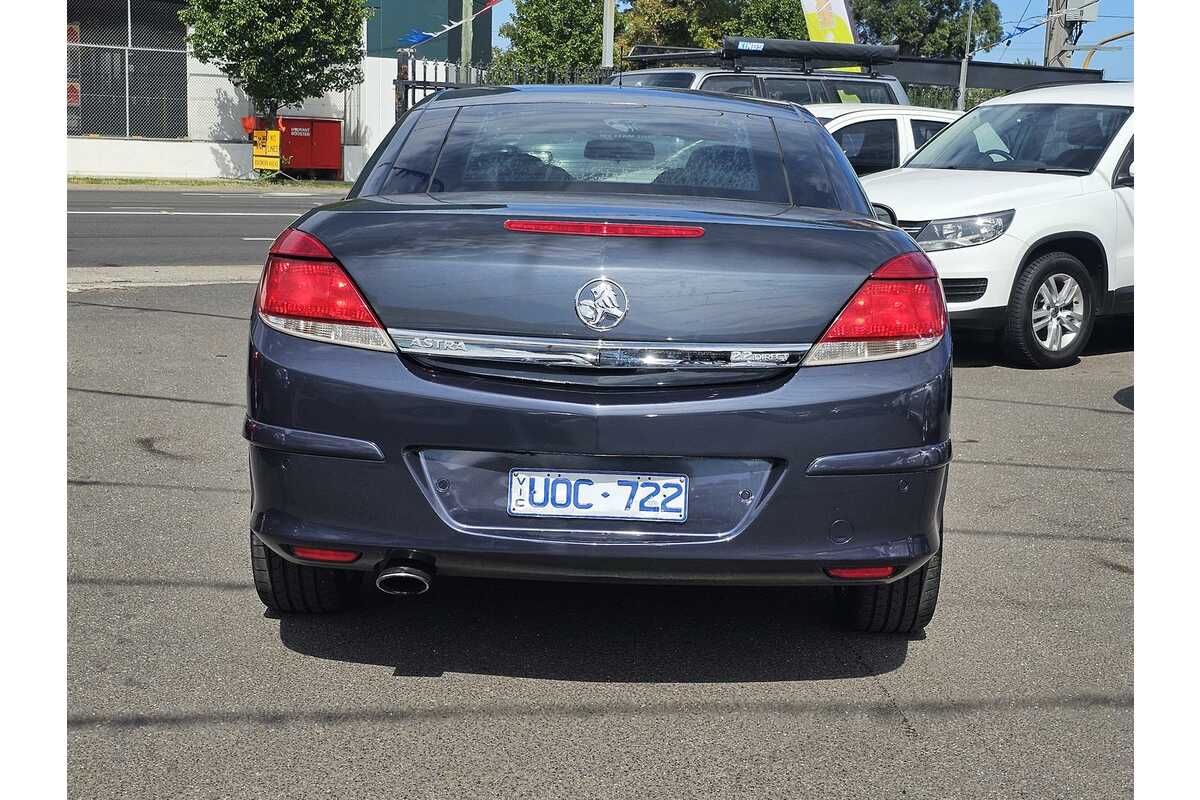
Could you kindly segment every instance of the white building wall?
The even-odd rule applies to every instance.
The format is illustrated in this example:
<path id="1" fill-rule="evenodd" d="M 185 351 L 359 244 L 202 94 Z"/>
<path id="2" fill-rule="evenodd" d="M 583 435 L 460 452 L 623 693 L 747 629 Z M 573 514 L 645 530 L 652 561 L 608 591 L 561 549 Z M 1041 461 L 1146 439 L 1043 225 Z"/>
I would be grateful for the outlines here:
<path id="1" fill-rule="evenodd" d="M 161 178 L 251 178 L 251 147 L 249 143 L 161 140 L 147 140 L 91 137 L 69 137 L 67 141 L 68 173 L 72 175 Z"/>
<path id="2" fill-rule="evenodd" d="M 368 57 L 364 63 L 365 82 L 360 88 L 359 97 L 362 108 L 361 118 L 362 128 L 360 141 L 368 157 L 391 129 L 395 120 L 395 81 L 397 77 L 397 60 L 393 58 Z"/>
<path id="3" fill-rule="evenodd" d="M 252 112 L 252 104 L 245 93 L 233 85 L 231 81 L 214 66 L 200 62 L 189 53 L 187 66 L 188 118 L 188 135 L 190 139 L 220 142 L 246 142 L 246 137 L 240 119 Z"/>
<path id="4" fill-rule="evenodd" d="M 68 137 L 68 173 L 73 175 L 162 178 L 251 178 L 251 149 L 240 119 L 253 111 L 248 97 L 213 66 L 188 58 L 188 140 L 159 140 L 89 137 Z M 348 92 L 335 92 L 280 111 L 284 115 L 320 117 L 343 120 L 343 151 L 344 179 L 355 180 L 363 165 L 393 125 L 395 112 L 394 83 L 397 73 L 396 59 L 369 57 L 364 60 L 364 82 Z"/>

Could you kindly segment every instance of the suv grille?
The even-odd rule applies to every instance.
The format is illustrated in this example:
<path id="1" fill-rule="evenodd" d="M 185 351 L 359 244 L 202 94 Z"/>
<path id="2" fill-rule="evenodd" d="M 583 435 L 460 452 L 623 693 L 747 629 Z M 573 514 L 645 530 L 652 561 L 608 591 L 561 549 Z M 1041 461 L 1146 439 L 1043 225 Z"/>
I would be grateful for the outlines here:
<path id="1" fill-rule="evenodd" d="M 929 221 L 898 221 L 897 225 L 911 236 L 915 238 L 925 227 Z"/>
<path id="2" fill-rule="evenodd" d="M 946 301 L 950 303 L 963 303 L 970 302 L 980 299 L 986 291 L 988 282 L 986 278 L 970 279 L 960 279 L 952 278 L 942 280 Z"/>

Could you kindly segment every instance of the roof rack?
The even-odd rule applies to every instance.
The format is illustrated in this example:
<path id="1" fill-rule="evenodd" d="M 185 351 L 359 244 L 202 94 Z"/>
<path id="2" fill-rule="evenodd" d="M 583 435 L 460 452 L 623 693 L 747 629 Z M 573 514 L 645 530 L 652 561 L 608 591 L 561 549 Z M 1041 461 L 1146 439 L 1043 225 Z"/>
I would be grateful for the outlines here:
<path id="1" fill-rule="evenodd" d="M 708 49 L 649 45 L 635 45 L 624 60 L 638 64 L 683 64 L 728 63 L 737 71 L 747 65 L 778 66 L 782 62 L 787 65 L 799 64 L 803 71 L 808 72 L 817 64 L 822 68 L 838 66 L 872 66 L 893 63 L 899 58 L 899 47 L 894 45 L 868 45 L 762 38 L 725 36 L 721 48 Z"/>

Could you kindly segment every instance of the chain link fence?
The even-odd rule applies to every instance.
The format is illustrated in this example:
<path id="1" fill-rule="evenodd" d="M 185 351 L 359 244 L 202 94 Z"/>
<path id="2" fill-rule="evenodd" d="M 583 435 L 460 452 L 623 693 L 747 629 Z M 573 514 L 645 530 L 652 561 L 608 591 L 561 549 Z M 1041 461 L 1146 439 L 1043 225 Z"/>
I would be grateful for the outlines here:
<path id="1" fill-rule="evenodd" d="M 183 138 L 187 136 L 187 59 L 184 29 L 176 15 L 184 3 L 165 0 L 67 0 L 67 76 L 68 134 L 157 138 Z"/>
<path id="2" fill-rule="evenodd" d="M 241 118 L 254 113 L 253 101 L 214 66 L 197 61 L 186 50 L 186 30 L 178 18 L 184 0 L 67 0 L 67 136 L 86 136 L 194 140 L 218 142 L 246 142 Z M 308 100 L 303 104 L 282 110 L 281 114 L 339 119 L 343 121 L 343 144 L 361 144 L 357 89 Z"/>

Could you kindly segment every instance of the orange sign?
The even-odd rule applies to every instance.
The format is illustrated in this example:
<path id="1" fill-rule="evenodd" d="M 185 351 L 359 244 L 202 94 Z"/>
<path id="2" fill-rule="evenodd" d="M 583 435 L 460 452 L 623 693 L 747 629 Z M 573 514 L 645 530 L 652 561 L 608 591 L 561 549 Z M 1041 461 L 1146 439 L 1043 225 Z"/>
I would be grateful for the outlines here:
<path id="1" fill-rule="evenodd" d="M 78 23 L 68 23 L 67 28 L 67 44 L 80 44 L 80 27 Z"/>

